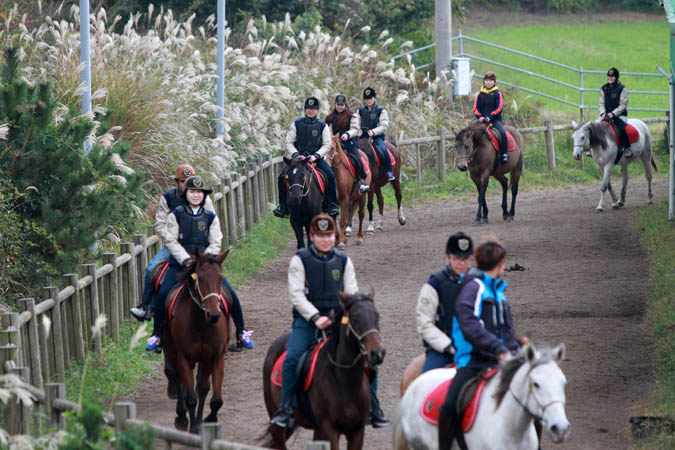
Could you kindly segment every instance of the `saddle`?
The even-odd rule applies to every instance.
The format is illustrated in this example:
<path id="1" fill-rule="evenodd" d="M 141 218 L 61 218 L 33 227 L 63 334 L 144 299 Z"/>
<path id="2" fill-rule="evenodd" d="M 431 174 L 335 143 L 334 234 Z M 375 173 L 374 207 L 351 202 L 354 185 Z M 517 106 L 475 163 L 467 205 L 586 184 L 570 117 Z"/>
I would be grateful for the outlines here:
<path id="1" fill-rule="evenodd" d="M 154 292 L 159 292 L 159 289 L 164 280 L 165 275 L 168 270 L 169 265 L 169 261 L 168 259 L 156 265 L 151 272 L 150 279 L 151 286 Z"/>
<path id="2" fill-rule="evenodd" d="M 361 157 L 351 153 L 345 152 L 346 156 L 345 160 L 346 160 L 347 165 L 353 178 L 357 177 L 355 166 L 358 164 L 357 157 L 359 158 L 364 168 L 365 173 L 368 174 L 369 172 L 369 166 L 368 162 Z"/>
<path id="3" fill-rule="evenodd" d="M 490 127 L 485 127 L 491 142 L 496 152 L 499 150 L 499 143 L 501 139 L 501 135 L 499 131 Z M 508 144 L 507 151 L 513 151 L 515 148 L 515 142 L 512 135 L 508 131 L 504 130 L 506 131 Z"/>
<path id="4" fill-rule="evenodd" d="M 487 381 L 497 373 L 498 369 L 494 368 L 481 373 L 467 382 L 463 387 L 460 394 L 457 406 L 458 415 L 462 417 L 462 428 L 464 433 L 468 433 L 473 425 L 476 417 L 482 393 Z M 422 418 L 427 422 L 433 425 L 438 425 L 439 409 L 445 401 L 452 378 L 442 382 L 433 389 L 427 396 L 422 404 L 419 412 Z"/>
<path id="5" fill-rule="evenodd" d="M 364 152 L 367 154 L 369 161 L 375 162 L 378 168 L 381 166 L 381 161 L 380 156 L 378 152 L 373 145 L 372 142 L 369 142 L 369 151 Z M 396 163 L 395 158 L 391 151 L 387 147 L 387 154 L 389 155 L 391 162 L 393 168 Z"/>
<path id="6" fill-rule="evenodd" d="M 632 125 L 626 122 L 625 129 L 629 139 L 629 143 L 632 144 L 639 140 L 639 131 Z M 619 131 L 616 121 L 611 121 L 613 122 L 603 121 L 611 130 L 614 136 L 615 142 L 618 148 L 621 145 Z"/>
<path id="7" fill-rule="evenodd" d="M 173 317 L 176 309 L 178 305 L 181 292 L 187 287 L 187 282 L 182 282 L 173 287 L 168 294 L 164 305 L 167 316 L 170 321 Z M 232 299 L 226 299 L 221 291 L 220 297 L 221 303 L 221 309 L 227 318 L 232 305 Z M 194 296 L 194 293 L 190 294 Z"/>
<path id="8" fill-rule="evenodd" d="M 314 344 L 301 356 L 297 368 L 298 380 L 304 380 L 303 387 L 304 392 L 308 391 L 311 386 L 315 371 L 319 353 L 325 344 L 325 340 Z M 278 387 L 282 387 L 282 371 L 283 363 L 285 360 L 287 352 L 285 350 L 280 357 L 276 360 L 271 373 L 271 382 Z"/>

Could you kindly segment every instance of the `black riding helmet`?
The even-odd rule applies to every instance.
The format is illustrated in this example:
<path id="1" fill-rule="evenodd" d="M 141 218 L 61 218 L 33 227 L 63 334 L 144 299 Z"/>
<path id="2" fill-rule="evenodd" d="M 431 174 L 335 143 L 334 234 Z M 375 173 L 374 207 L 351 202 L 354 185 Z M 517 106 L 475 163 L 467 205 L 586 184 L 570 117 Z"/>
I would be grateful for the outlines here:
<path id="1" fill-rule="evenodd" d="M 370 87 L 367 87 L 363 92 L 363 98 L 365 99 L 374 98 L 376 97 L 376 93 L 374 89 Z"/>
<path id="2" fill-rule="evenodd" d="M 608 77 L 611 76 L 615 77 L 617 81 L 619 78 L 620 74 L 619 70 L 614 67 L 613 67 L 608 70 L 607 75 Z"/>
<path id="3" fill-rule="evenodd" d="M 320 105 L 319 100 L 315 97 L 311 96 L 313 97 L 309 97 L 305 100 L 304 107 L 306 109 L 308 108 L 313 109 L 319 109 Z"/>
<path id="4" fill-rule="evenodd" d="M 188 203 L 186 195 L 188 190 L 199 190 L 204 192 L 204 197 L 201 203 L 200 202 L 200 206 L 204 205 L 207 196 L 212 193 L 212 189 L 208 188 L 205 183 L 201 177 L 196 175 L 190 177 L 185 181 L 184 188 L 182 196 L 186 204 Z"/>
<path id="5" fill-rule="evenodd" d="M 335 104 L 344 105 L 348 104 L 347 103 L 347 99 L 345 95 L 343 94 L 338 94 L 335 99 Z"/>
<path id="6" fill-rule="evenodd" d="M 457 232 L 449 237 L 446 246 L 446 254 L 450 255 L 451 254 L 459 256 L 470 256 L 473 252 L 473 243 L 471 237 L 466 234 L 462 232 Z"/>

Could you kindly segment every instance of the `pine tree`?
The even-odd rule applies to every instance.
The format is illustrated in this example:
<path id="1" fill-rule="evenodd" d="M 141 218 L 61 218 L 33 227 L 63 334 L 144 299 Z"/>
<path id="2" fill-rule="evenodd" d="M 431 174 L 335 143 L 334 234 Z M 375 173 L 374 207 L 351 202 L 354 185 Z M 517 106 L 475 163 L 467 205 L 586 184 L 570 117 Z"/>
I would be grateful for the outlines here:
<path id="1" fill-rule="evenodd" d="M 56 121 L 55 112 L 58 105 L 53 96 L 49 82 L 30 83 L 20 77 L 18 51 L 11 47 L 4 50 L 4 60 L 0 70 L 0 124 L 7 123 L 10 128 L 6 140 L 0 140 L 0 171 L 18 191 L 24 194 L 17 210 L 25 219 L 38 223 L 54 237 L 58 251 L 44 254 L 51 262 L 61 264 L 63 269 L 71 268 L 79 256 L 88 251 L 98 238 L 114 229 L 133 227 L 136 220 L 135 212 L 143 208 L 142 184 L 145 175 L 137 173 L 126 173 L 118 167 L 129 150 L 128 143 L 118 143 L 109 148 L 94 144 L 86 158 L 83 152 L 84 142 L 95 127 L 95 123 L 71 109 L 62 120 Z"/>

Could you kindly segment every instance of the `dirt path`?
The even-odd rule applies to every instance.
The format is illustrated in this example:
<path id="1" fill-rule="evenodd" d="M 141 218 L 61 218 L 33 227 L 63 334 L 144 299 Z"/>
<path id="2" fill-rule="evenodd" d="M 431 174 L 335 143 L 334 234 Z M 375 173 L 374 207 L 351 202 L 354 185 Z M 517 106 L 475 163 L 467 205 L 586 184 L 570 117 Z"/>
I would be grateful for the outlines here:
<path id="1" fill-rule="evenodd" d="M 630 187 L 627 208 L 598 214 L 592 212 L 598 200 L 598 187 L 524 194 L 519 197 L 516 221 L 509 224 L 503 222 L 496 197 L 489 200 L 491 224 L 478 228 L 469 226 L 475 213 L 475 202 L 459 202 L 407 210 L 408 225 L 399 227 L 391 210 L 385 219 L 385 232 L 367 238 L 364 247 L 349 246 L 348 252 L 355 264 L 359 285 L 363 291 L 374 287 L 387 354 L 380 372 L 380 396 L 386 413 L 393 417 L 399 400 L 398 392 L 401 373 L 410 360 L 422 350 L 421 342 L 416 334 L 413 315 L 418 291 L 431 272 L 442 267 L 445 241 L 451 232 L 464 230 L 476 238 L 489 234 L 499 235 L 508 250 L 507 265 L 517 263 L 525 267 L 525 271 L 507 273 L 508 293 L 518 331 L 529 336 L 537 344 L 566 342 L 569 356 L 561 366 L 568 379 L 567 414 L 572 426 L 572 437 L 560 449 L 613 449 L 630 448 L 628 417 L 636 414 L 635 405 L 649 392 L 653 375 L 654 351 L 641 324 L 649 286 L 646 257 L 629 226 L 629 214 L 646 201 L 645 181 L 634 180 Z M 288 248 L 253 281 L 239 291 L 248 325 L 255 333 L 256 348 L 249 352 L 228 354 L 226 364 L 225 404 L 220 415 L 228 440 L 252 443 L 264 428 L 268 420 L 263 401 L 261 374 L 264 355 L 272 340 L 291 326 L 286 284 L 287 263 L 295 250 Z M 175 403 L 165 398 L 165 381 L 160 372 L 142 385 L 130 400 L 137 402 L 138 417 L 166 425 L 173 424 Z M 368 428 L 365 449 L 391 449 L 391 429 L 374 430 Z M 293 449 L 303 449 L 312 434 L 303 430 L 291 443 Z M 666 184 L 656 184 L 657 199 L 665 196 Z M 552 448 L 550 441 L 544 441 L 545 448 Z"/>

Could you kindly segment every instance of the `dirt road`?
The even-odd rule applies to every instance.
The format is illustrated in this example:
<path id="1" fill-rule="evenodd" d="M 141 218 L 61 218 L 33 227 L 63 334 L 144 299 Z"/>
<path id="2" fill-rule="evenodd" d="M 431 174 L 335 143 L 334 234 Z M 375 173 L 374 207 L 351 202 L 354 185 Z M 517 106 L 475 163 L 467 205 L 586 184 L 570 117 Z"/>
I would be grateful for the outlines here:
<path id="1" fill-rule="evenodd" d="M 655 354 L 642 321 L 649 284 L 646 256 L 629 225 L 629 216 L 637 207 L 646 204 L 646 189 L 644 180 L 634 180 L 629 189 L 627 207 L 597 215 L 593 211 L 598 199 L 598 187 L 523 194 L 518 199 L 516 221 L 508 224 L 502 221 L 498 198 L 489 199 L 491 224 L 477 228 L 471 226 L 476 207 L 473 201 L 457 202 L 406 210 L 408 224 L 400 228 L 392 211 L 385 215 L 385 232 L 367 237 L 364 247 L 349 246 L 347 251 L 355 263 L 361 290 L 375 289 L 387 355 L 380 371 L 380 396 L 386 414 L 393 416 L 398 405 L 400 376 L 408 362 L 422 350 L 421 342 L 415 332 L 414 311 L 418 291 L 431 272 L 442 267 L 444 245 L 450 233 L 461 229 L 476 238 L 495 233 L 508 249 L 507 266 L 518 262 L 526 271 L 507 273 L 508 295 L 517 329 L 539 345 L 563 342 L 568 346 L 567 359 L 561 366 L 568 379 L 567 414 L 573 428 L 569 442 L 554 448 L 591 450 L 630 448 L 629 417 L 636 414 L 635 404 L 645 398 L 651 387 Z M 261 373 L 265 353 L 272 340 L 291 326 L 290 306 L 287 299 L 286 268 L 294 249 L 289 247 L 253 281 L 239 290 L 248 327 L 255 330 L 256 349 L 247 352 L 228 354 L 226 363 L 225 404 L 220 414 L 228 441 L 252 443 L 266 425 L 268 418 L 263 402 Z M 173 425 L 175 403 L 165 398 L 165 380 L 159 370 L 153 378 L 144 382 L 130 400 L 137 402 L 138 417 L 167 425 Z M 391 429 L 369 430 L 366 434 L 366 449 L 391 449 Z M 291 448 L 302 449 L 311 438 L 311 432 L 303 431 L 291 441 Z M 665 197 L 666 185 L 658 182 L 655 187 L 656 199 Z M 544 441 L 544 448 L 555 447 L 550 441 Z"/>

